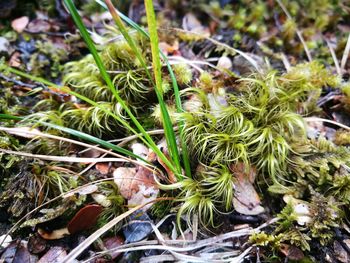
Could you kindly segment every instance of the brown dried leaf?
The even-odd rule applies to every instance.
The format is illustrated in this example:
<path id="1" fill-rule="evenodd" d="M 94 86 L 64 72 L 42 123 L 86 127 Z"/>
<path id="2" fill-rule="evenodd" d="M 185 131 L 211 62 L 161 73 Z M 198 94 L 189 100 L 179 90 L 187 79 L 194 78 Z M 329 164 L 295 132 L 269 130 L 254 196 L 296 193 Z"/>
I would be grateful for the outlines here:
<path id="1" fill-rule="evenodd" d="M 70 235 L 70 233 L 67 228 L 63 228 L 59 229 L 49 232 L 48 232 L 41 228 L 38 228 L 38 233 L 43 239 L 48 240 L 55 240 L 63 238 L 66 236 Z"/>
<path id="2" fill-rule="evenodd" d="M 59 26 L 47 20 L 41 19 L 34 19 L 28 24 L 28 28 L 27 29 L 31 32 L 35 33 L 44 32 L 55 31 L 59 31 Z"/>
<path id="3" fill-rule="evenodd" d="M 138 192 L 141 185 L 143 185 L 147 188 L 157 186 L 153 176 L 153 173 L 147 169 L 143 167 L 139 166 L 138 168 L 127 168 L 121 167 L 117 168 L 114 172 L 114 182 L 118 185 L 120 192 L 124 198 L 129 199 L 131 198 L 133 194 Z"/>
<path id="4" fill-rule="evenodd" d="M 347 252 L 338 241 L 334 241 L 334 252 L 335 256 L 340 262 L 345 263 L 350 262 L 350 256 Z"/>
<path id="5" fill-rule="evenodd" d="M 97 219 L 98 217 L 101 213 L 103 209 L 102 206 L 95 204 L 90 204 L 92 205 L 87 205 L 79 210 L 76 214 L 69 222 L 67 226 L 67 228 L 70 234 L 72 234 L 86 230 L 96 225 Z"/>
<path id="6" fill-rule="evenodd" d="M 239 163 L 234 165 L 231 165 L 231 169 L 234 174 L 236 179 L 234 185 L 235 192 L 234 194 L 233 205 L 236 211 L 242 214 L 247 215 L 256 215 L 264 212 L 264 208 L 260 204 L 260 199 L 253 185 L 256 176 L 256 172 L 254 168 L 249 168 L 248 175 L 244 163 Z"/>
<path id="7" fill-rule="evenodd" d="M 298 261 L 303 259 L 304 257 L 304 253 L 298 248 L 294 246 L 286 244 L 281 244 L 280 247 L 280 252 L 284 254 L 287 258 L 291 260 L 295 260 Z"/>
<path id="8" fill-rule="evenodd" d="M 21 17 L 16 19 L 11 22 L 11 25 L 14 30 L 19 33 L 22 33 L 24 29 L 25 29 L 29 22 L 29 18 L 27 16 L 23 16 Z"/>
<path id="9" fill-rule="evenodd" d="M 103 240 L 103 243 L 106 249 L 111 250 L 115 249 L 120 246 L 124 244 L 124 240 L 123 238 L 119 236 L 114 236 L 116 237 L 110 237 Z M 114 251 L 110 251 L 109 254 L 113 260 L 121 254 L 123 252 Z"/>
<path id="10" fill-rule="evenodd" d="M 118 186 L 121 194 L 124 198 L 128 199 L 128 204 L 131 206 L 136 205 L 143 204 L 155 199 L 157 197 L 159 190 L 154 179 L 153 173 L 149 170 L 141 166 L 137 168 L 130 168 L 120 167 L 115 170 L 113 175 L 114 177 L 114 181 Z M 146 206 L 143 210 L 147 210 L 150 206 Z"/>
<path id="11" fill-rule="evenodd" d="M 27 243 L 28 249 L 28 251 L 33 254 L 38 254 L 42 252 L 46 249 L 47 245 L 47 241 L 43 239 L 40 235 L 36 233 L 36 234 L 33 235 L 29 237 L 28 244 Z"/>
<path id="12" fill-rule="evenodd" d="M 114 181 L 118 187 L 121 195 L 125 198 L 127 199 L 131 198 L 133 191 L 138 191 L 138 189 L 137 184 L 133 183 L 135 175 L 136 175 L 136 168 L 132 168 L 120 167 L 113 172 Z M 136 186 L 137 188 L 135 189 L 132 188 Z"/>
<path id="13" fill-rule="evenodd" d="M 97 163 L 95 166 L 96 170 L 98 170 L 102 175 L 106 175 L 108 174 L 110 169 L 109 170 L 110 166 L 109 163 Z"/>
<path id="14" fill-rule="evenodd" d="M 9 60 L 9 62 L 8 62 L 11 67 L 15 67 L 17 68 L 21 66 L 21 61 L 20 59 L 21 53 L 17 51 L 15 51 L 11 56 Z"/>
<path id="15" fill-rule="evenodd" d="M 193 13 L 188 13 L 183 17 L 182 24 L 183 29 L 199 34 L 200 34 L 204 37 L 209 37 L 210 35 L 209 29 L 203 26 L 201 23 Z"/>
<path id="16" fill-rule="evenodd" d="M 58 263 L 63 262 L 63 260 L 67 255 L 67 253 L 65 249 L 61 247 L 56 246 L 51 248 L 50 249 L 43 257 L 42 256 L 38 262 L 39 263 Z"/>

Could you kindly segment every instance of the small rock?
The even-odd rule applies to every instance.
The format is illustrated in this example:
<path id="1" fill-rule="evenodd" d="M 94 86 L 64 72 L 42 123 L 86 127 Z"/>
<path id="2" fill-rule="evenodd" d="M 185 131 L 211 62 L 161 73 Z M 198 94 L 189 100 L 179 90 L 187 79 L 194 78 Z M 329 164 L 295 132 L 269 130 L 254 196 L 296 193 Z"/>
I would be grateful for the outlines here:
<path id="1" fill-rule="evenodd" d="M 123 238 L 119 236 L 114 236 L 116 237 L 109 237 L 103 240 L 103 243 L 106 248 L 106 249 L 111 250 L 115 249 L 124 244 L 124 242 Z M 122 252 L 114 251 L 110 251 L 109 253 L 113 260 L 119 256 Z"/>
<path id="2" fill-rule="evenodd" d="M 11 236 L 5 234 L 1 236 L 0 237 L 0 245 L 2 242 L 2 245 L 0 247 L 6 248 L 12 241 L 12 240 Z"/>
<path id="3" fill-rule="evenodd" d="M 57 263 L 62 262 L 62 261 L 67 255 L 67 253 L 64 248 L 56 246 L 49 249 L 45 255 L 42 256 L 38 262 L 39 263 L 49 263 L 47 262 L 53 263 Z"/>
<path id="4" fill-rule="evenodd" d="M 222 56 L 219 60 L 217 64 L 217 66 L 218 68 L 230 70 L 232 67 L 232 63 L 231 59 L 226 56 Z"/>
<path id="5" fill-rule="evenodd" d="M 347 252 L 338 241 L 335 241 L 334 244 L 334 251 L 336 259 L 343 263 L 346 263 L 350 261 L 350 258 Z"/>
<path id="6" fill-rule="evenodd" d="M 29 18 L 27 16 L 23 16 L 21 17 L 20 17 L 16 19 L 11 22 L 11 25 L 14 30 L 19 33 L 22 33 L 24 29 L 25 29 L 29 22 Z"/>
<path id="7" fill-rule="evenodd" d="M 47 245 L 47 241 L 45 240 L 37 234 L 33 234 L 35 235 L 30 236 L 28 242 L 27 247 L 28 245 L 28 251 L 33 254 L 38 254 L 42 252 L 46 249 Z"/>
<path id="8" fill-rule="evenodd" d="M 9 41 L 5 38 L 4 37 L 0 37 L 0 57 L 3 56 L 8 57 L 10 53 L 10 45 Z"/>
<path id="9" fill-rule="evenodd" d="M 151 220 L 147 214 L 145 213 L 139 213 L 142 211 L 140 210 L 132 214 L 130 217 L 131 222 L 123 228 L 123 233 L 125 237 L 125 243 L 132 243 L 140 241 L 144 239 L 149 235 L 152 233 L 153 229 L 149 222 L 151 222 Z M 132 222 L 134 220 L 137 222 Z"/>

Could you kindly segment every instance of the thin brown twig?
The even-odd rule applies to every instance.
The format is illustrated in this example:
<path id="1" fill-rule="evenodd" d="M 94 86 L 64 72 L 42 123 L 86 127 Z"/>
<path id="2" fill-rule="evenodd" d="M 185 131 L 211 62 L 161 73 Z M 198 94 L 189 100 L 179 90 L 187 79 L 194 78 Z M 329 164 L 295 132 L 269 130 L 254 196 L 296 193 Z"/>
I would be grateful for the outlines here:
<path id="1" fill-rule="evenodd" d="M 338 122 L 322 118 L 316 117 L 306 117 L 303 119 L 307 122 L 326 122 L 337 126 L 347 130 L 350 130 L 350 127 Z"/>
<path id="2" fill-rule="evenodd" d="M 303 36 L 302 35 L 301 31 L 297 28 L 296 29 L 296 33 L 303 46 L 307 57 L 310 63 L 312 61 L 312 57 L 310 52 L 307 46 Z M 276 0 L 279 5 L 285 14 L 288 18 L 289 19 L 294 21 L 294 20 L 287 9 L 281 1 L 282 0 Z"/>
<path id="3" fill-rule="evenodd" d="M 345 67 L 349 56 L 350 50 L 350 33 L 347 40 L 346 46 L 344 50 L 344 51 L 341 62 L 341 71 L 345 70 Z"/>
<path id="4" fill-rule="evenodd" d="M 64 156 L 63 156 L 41 155 L 24 152 L 8 150 L 6 149 L 0 148 L 0 152 L 6 153 L 7 154 L 11 154 L 26 157 L 36 159 L 40 159 L 50 161 L 66 162 L 79 163 L 89 163 L 108 162 L 129 162 L 123 158 L 86 158 L 82 157 Z"/>
<path id="5" fill-rule="evenodd" d="M 166 251 L 170 252 L 171 251 L 175 253 L 187 253 L 194 250 L 204 247 L 208 247 L 228 239 L 244 236 L 250 235 L 254 233 L 258 232 L 269 225 L 276 223 L 280 219 L 274 218 L 256 228 L 247 228 L 230 232 L 213 237 L 198 241 L 188 240 L 175 241 L 171 240 L 165 240 L 166 244 L 161 244 L 160 239 L 158 236 L 160 233 L 155 232 L 159 240 L 146 241 L 134 242 L 136 243 L 122 245 L 116 248 L 104 251 L 98 253 L 93 257 L 83 262 L 89 262 L 93 259 L 111 252 L 122 252 L 153 249 Z M 236 261 L 229 261 L 232 262 L 239 262 L 248 254 L 252 247 L 250 247 L 242 253 L 236 258 L 231 259 Z M 173 246 L 178 243 L 179 242 L 178 246 Z M 177 258 L 179 257 L 179 254 L 176 254 Z M 172 242 L 174 245 L 171 246 Z M 197 257 L 193 258 L 199 259 Z"/>
<path id="6" fill-rule="evenodd" d="M 141 205 L 139 205 L 120 215 L 110 221 L 102 227 L 97 230 L 81 243 L 68 254 L 61 262 L 64 263 L 69 263 L 74 262 L 75 259 L 87 248 L 98 238 L 105 233 L 115 225 L 125 218 L 127 217 L 138 210 L 149 204 L 163 200 L 171 200 L 174 198 L 158 198 L 156 199 Z"/>
<path id="7" fill-rule="evenodd" d="M 339 76 L 341 76 L 341 73 L 342 71 L 339 65 L 339 62 L 337 58 L 334 50 L 329 40 L 327 39 L 325 39 L 326 42 L 331 54 L 333 60 L 335 65 L 336 71 Z"/>

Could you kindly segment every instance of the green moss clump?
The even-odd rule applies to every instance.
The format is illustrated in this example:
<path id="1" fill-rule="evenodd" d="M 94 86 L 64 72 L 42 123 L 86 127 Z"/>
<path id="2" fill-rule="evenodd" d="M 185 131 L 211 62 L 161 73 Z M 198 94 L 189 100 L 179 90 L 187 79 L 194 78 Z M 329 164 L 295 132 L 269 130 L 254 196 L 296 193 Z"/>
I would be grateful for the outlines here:
<path id="1" fill-rule="evenodd" d="M 63 126 L 73 128 L 100 137 L 116 137 L 125 131 L 115 118 L 105 112 L 100 107 L 104 108 L 121 118 L 126 118 L 124 111 L 123 111 L 110 90 L 106 85 L 91 55 L 87 55 L 79 61 L 75 61 L 65 64 L 63 74 L 63 80 L 64 84 L 74 91 L 99 104 L 99 107 L 92 105 L 88 105 L 81 101 L 74 103 L 70 101 L 58 104 L 52 103 L 54 95 L 47 98 L 36 105 L 35 109 L 39 111 L 31 116 L 33 123 L 37 120 L 46 121 Z M 137 115 L 142 114 L 149 111 L 155 99 L 154 88 L 146 73 L 139 63 L 135 55 L 125 40 L 121 39 L 119 34 L 114 27 L 109 27 L 106 35 L 100 38 L 105 40 L 107 44 L 99 46 L 101 58 L 118 92 L 132 112 Z M 150 50 L 148 41 L 143 37 L 137 33 L 131 33 L 134 39 L 142 49 L 142 52 L 147 62 L 151 60 Z M 112 35 L 114 40 L 109 42 Z"/>

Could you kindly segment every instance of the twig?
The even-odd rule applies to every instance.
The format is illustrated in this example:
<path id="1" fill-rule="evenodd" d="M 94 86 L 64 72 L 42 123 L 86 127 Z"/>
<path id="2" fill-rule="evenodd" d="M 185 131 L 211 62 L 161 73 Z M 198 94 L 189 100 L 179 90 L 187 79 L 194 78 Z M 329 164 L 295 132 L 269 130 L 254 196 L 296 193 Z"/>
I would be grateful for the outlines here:
<path id="1" fill-rule="evenodd" d="M 67 34 L 67 32 L 50 32 L 40 31 L 36 32 L 25 29 L 24 32 L 30 34 L 36 35 L 40 34 L 44 34 L 50 36 L 65 37 Z"/>
<path id="2" fill-rule="evenodd" d="M 34 88 L 40 86 L 40 85 L 31 84 L 25 83 L 21 81 L 8 77 L 2 74 L 0 74 L 0 78 L 1 78 L 9 82 L 11 82 L 17 85 L 26 87 L 30 88 Z"/>
<path id="3" fill-rule="evenodd" d="M 325 39 L 326 42 L 331 54 L 333 60 L 335 65 L 336 71 L 339 76 L 341 76 L 341 73 L 342 71 L 339 65 L 339 63 L 334 50 L 331 44 L 328 39 Z"/>
<path id="4" fill-rule="evenodd" d="M 172 31 L 184 33 L 188 34 L 193 35 L 201 39 L 205 39 L 209 41 L 218 46 L 220 46 L 227 50 L 229 50 L 232 52 L 237 53 L 247 60 L 259 73 L 262 73 L 263 71 L 256 61 L 250 56 L 246 53 L 238 49 L 232 47 L 224 43 L 222 43 L 212 38 L 205 36 L 201 35 L 201 34 L 178 28 L 161 28 L 158 30 L 168 31 Z"/>
<path id="5" fill-rule="evenodd" d="M 110 221 L 102 227 L 97 230 L 81 243 L 68 254 L 61 262 L 64 263 L 69 263 L 74 262 L 77 257 L 87 248 L 98 238 L 122 220 L 143 207 L 150 204 L 151 203 L 157 202 L 161 200 L 169 200 L 169 198 L 158 198 L 150 202 L 140 205 L 139 205 L 120 215 Z"/>
<path id="6" fill-rule="evenodd" d="M 341 62 L 341 70 L 342 72 L 345 68 L 348 58 L 350 50 L 350 33 L 347 40 L 347 42 L 346 47 L 345 47 Z"/>
<path id="7" fill-rule="evenodd" d="M 310 62 L 312 61 L 312 57 L 310 52 L 302 35 L 301 31 L 297 28 L 296 29 L 296 33 L 302 44 L 304 48 L 306 54 L 309 61 Z M 294 20 L 290 14 L 289 12 L 284 5 L 280 0 L 276 0 L 283 11 L 290 20 Z"/>
<path id="8" fill-rule="evenodd" d="M 265 223 L 254 229 L 250 228 L 243 229 L 230 232 L 206 239 L 195 242 L 191 240 L 174 241 L 170 240 L 165 240 L 166 244 L 160 245 L 159 242 L 159 232 L 155 232 L 157 236 L 158 240 L 146 241 L 134 242 L 136 243 L 122 245 L 116 248 L 105 251 L 98 253 L 93 257 L 83 262 L 90 262 L 91 260 L 110 252 L 122 252 L 153 249 L 162 250 L 175 253 L 178 258 L 180 252 L 187 253 L 194 250 L 204 247 L 213 246 L 213 244 L 221 244 L 219 243 L 227 239 L 235 238 L 250 235 L 254 233 L 258 232 L 263 228 L 278 221 L 278 218 L 274 218 L 269 221 Z M 241 255 L 236 258 L 231 258 L 230 262 L 241 262 L 246 255 L 251 251 L 252 247 L 248 247 Z M 182 246 L 169 246 L 169 244 L 175 242 L 181 242 Z M 191 259 L 198 259 L 198 256 Z M 199 262 L 204 262 L 204 260 L 200 260 Z"/>
<path id="9" fill-rule="evenodd" d="M 291 66 L 289 61 L 286 55 L 282 52 L 280 55 L 281 55 L 281 59 L 285 67 L 287 72 L 290 70 Z"/>
<path id="10" fill-rule="evenodd" d="M 145 164 L 145 163 L 134 160 L 121 155 L 99 147 L 85 143 L 63 137 L 53 135 L 40 132 L 35 130 L 31 130 L 25 131 L 23 129 L 2 127 L 0 125 L 0 131 L 4 131 L 9 133 L 16 134 L 20 136 L 22 134 L 27 134 L 34 135 L 40 137 L 44 137 L 62 141 L 64 141 L 78 145 L 92 149 L 98 150 L 98 151 L 110 154 L 116 157 L 125 159 L 126 161 L 131 162 L 137 165 L 140 165 L 151 171 L 153 171 L 154 170 Z"/>
<path id="11" fill-rule="evenodd" d="M 325 122 L 333 124 L 347 130 L 350 130 L 350 127 L 347 126 L 338 122 L 322 118 L 316 117 L 306 117 L 303 119 L 307 122 Z"/>
<path id="12" fill-rule="evenodd" d="M 46 160 L 51 161 L 65 162 L 82 163 L 89 163 L 108 162 L 129 162 L 123 158 L 84 158 L 80 157 L 64 156 L 59 156 L 41 155 L 23 152 L 17 151 L 8 150 L 0 148 L 0 152 L 4 152 L 4 153 L 17 155 L 30 158 Z"/>

